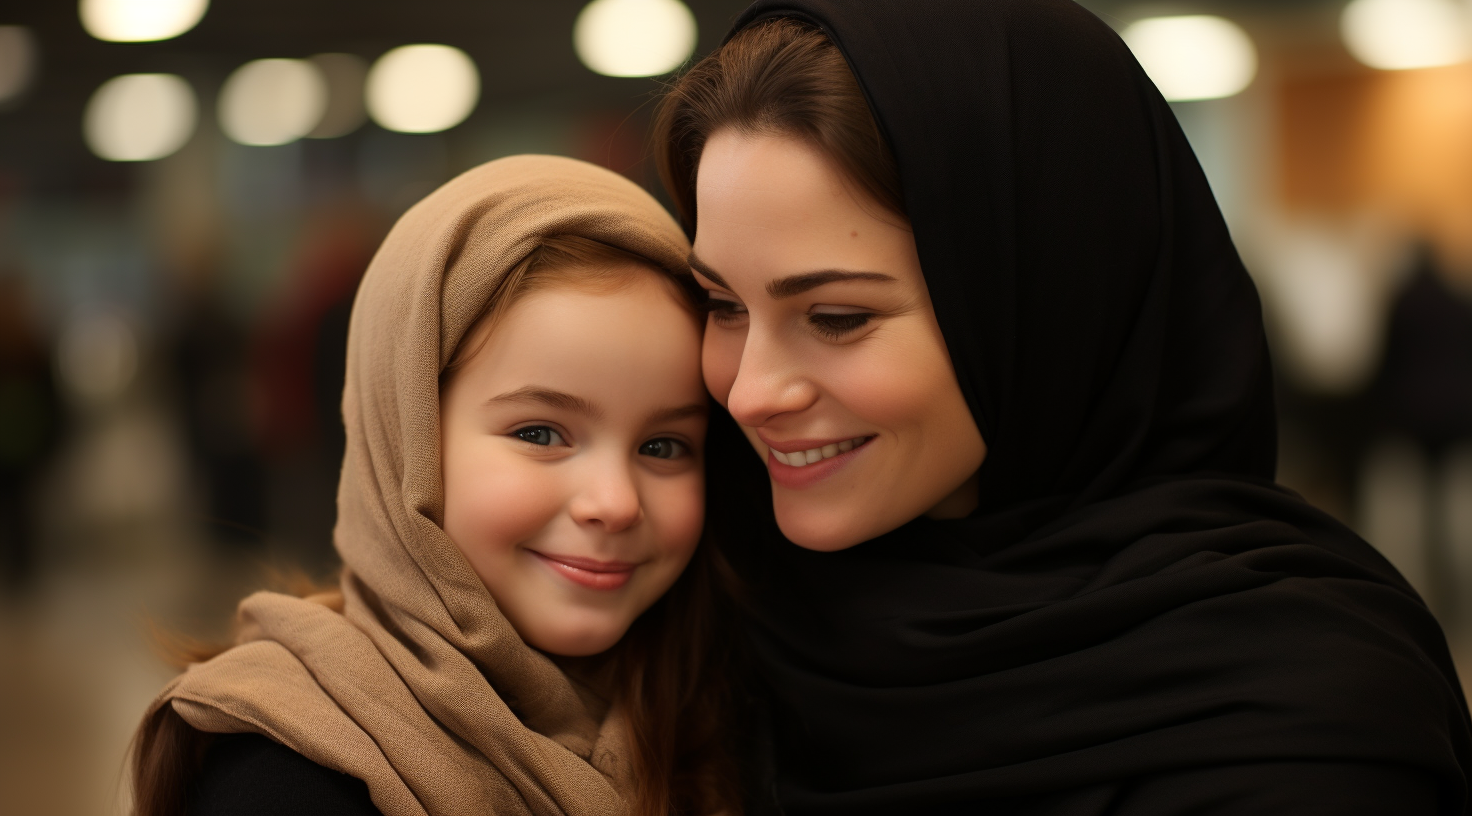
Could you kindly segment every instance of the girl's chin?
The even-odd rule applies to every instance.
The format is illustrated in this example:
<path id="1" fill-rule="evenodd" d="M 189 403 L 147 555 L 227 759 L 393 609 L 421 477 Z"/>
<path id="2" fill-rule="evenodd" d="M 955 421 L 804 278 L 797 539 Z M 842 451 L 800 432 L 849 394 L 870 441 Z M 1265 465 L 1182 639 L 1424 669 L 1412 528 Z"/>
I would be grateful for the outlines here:
<path id="1" fill-rule="evenodd" d="M 627 631 L 628 625 L 619 626 L 612 625 L 595 629 L 580 628 L 563 631 L 540 632 L 530 637 L 524 637 L 528 644 L 539 650 L 548 654 L 565 657 L 587 657 L 603 653 L 615 646 Z"/>

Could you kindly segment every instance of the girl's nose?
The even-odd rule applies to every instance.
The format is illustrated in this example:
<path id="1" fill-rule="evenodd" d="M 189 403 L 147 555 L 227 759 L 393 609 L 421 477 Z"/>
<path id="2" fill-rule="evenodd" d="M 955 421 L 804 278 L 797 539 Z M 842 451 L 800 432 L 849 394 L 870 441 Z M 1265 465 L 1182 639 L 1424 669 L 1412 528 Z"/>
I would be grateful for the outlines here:
<path id="1" fill-rule="evenodd" d="M 786 353 L 780 338 L 772 338 L 753 330 L 748 332 L 737 373 L 727 399 L 726 408 L 737 422 L 748 427 L 762 427 L 781 414 L 799 412 L 809 407 L 817 400 L 818 391 L 813 381 L 801 367 L 801 355 Z"/>
<path id="2" fill-rule="evenodd" d="M 609 460 L 591 463 L 586 482 L 570 504 L 569 511 L 579 525 L 600 525 L 607 534 L 617 533 L 635 526 L 643 517 L 642 503 L 628 462 L 611 461 L 617 457 L 604 457 Z"/>

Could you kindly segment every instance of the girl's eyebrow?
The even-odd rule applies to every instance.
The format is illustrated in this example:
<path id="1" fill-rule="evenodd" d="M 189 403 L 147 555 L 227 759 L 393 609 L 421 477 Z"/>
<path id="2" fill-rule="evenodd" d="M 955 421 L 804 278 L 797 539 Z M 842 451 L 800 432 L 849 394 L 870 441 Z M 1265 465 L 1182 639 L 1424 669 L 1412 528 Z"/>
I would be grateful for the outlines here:
<path id="1" fill-rule="evenodd" d="M 596 420 L 602 418 L 604 412 L 597 405 L 582 397 L 553 389 L 533 385 L 529 385 L 488 399 L 486 405 L 506 403 L 516 403 L 542 405 L 556 409 L 575 412 Z M 709 409 L 706 403 L 693 403 L 688 405 L 655 410 L 651 413 L 648 421 L 655 424 L 675 421 L 694 416 L 705 416 Z"/>
<path id="2" fill-rule="evenodd" d="M 789 298 L 833 282 L 856 280 L 887 282 L 895 282 L 895 278 L 884 273 L 868 271 L 819 270 L 772 280 L 765 287 L 769 295 L 775 299 Z M 693 253 L 688 257 L 688 263 L 695 272 L 721 287 L 730 290 L 731 288 L 724 279 Z"/>
<path id="3" fill-rule="evenodd" d="M 498 395 L 487 400 L 486 405 L 501 403 L 520 403 L 544 405 L 556 409 L 575 412 L 596 420 L 603 416 L 603 411 L 593 403 L 582 397 L 553 389 L 532 385 L 527 385 L 515 390 Z"/>

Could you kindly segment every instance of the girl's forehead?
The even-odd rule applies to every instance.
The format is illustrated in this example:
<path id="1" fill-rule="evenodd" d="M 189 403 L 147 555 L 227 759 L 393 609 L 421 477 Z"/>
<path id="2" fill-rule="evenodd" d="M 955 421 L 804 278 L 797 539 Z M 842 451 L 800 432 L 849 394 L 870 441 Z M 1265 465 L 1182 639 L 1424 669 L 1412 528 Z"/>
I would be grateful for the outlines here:
<path id="1" fill-rule="evenodd" d="M 617 288 L 592 289 L 575 286 L 557 286 L 532 292 L 511 305 L 495 322 L 481 349 L 455 374 L 486 399 L 530 386 L 580 396 L 611 413 L 655 403 L 703 398 L 700 371 L 700 329 L 679 294 L 656 274 L 638 275 Z"/>

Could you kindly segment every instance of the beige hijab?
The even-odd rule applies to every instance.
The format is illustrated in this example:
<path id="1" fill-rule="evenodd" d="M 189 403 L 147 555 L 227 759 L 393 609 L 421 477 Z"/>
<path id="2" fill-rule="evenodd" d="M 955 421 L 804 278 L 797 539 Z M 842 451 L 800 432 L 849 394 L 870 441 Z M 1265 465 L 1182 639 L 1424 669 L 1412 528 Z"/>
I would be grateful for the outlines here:
<path id="1" fill-rule="evenodd" d="M 484 585 L 439 525 L 443 502 L 439 434 L 438 378 L 457 344 L 508 271 L 547 236 L 567 234 L 594 239 L 640 254 L 673 271 L 684 270 L 689 244 L 667 213 L 644 191 L 619 175 L 576 160 L 521 155 L 488 163 L 457 177 L 408 211 L 394 227 L 367 270 L 352 312 L 343 407 L 348 442 L 339 491 L 335 545 L 344 563 L 342 613 L 310 600 L 269 593 L 255 594 L 240 604 L 238 644 L 213 660 L 192 666 L 163 691 L 152 711 L 168 704 L 192 726 L 206 732 L 264 734 L 317 763 L 365 780 L 376 806 L 385 814 L 612 814 L 624 811 L 632 785 L 625 721 L 603 694 L 574 682 L 544 655 L 527 646 L 499 611 Z"/>

